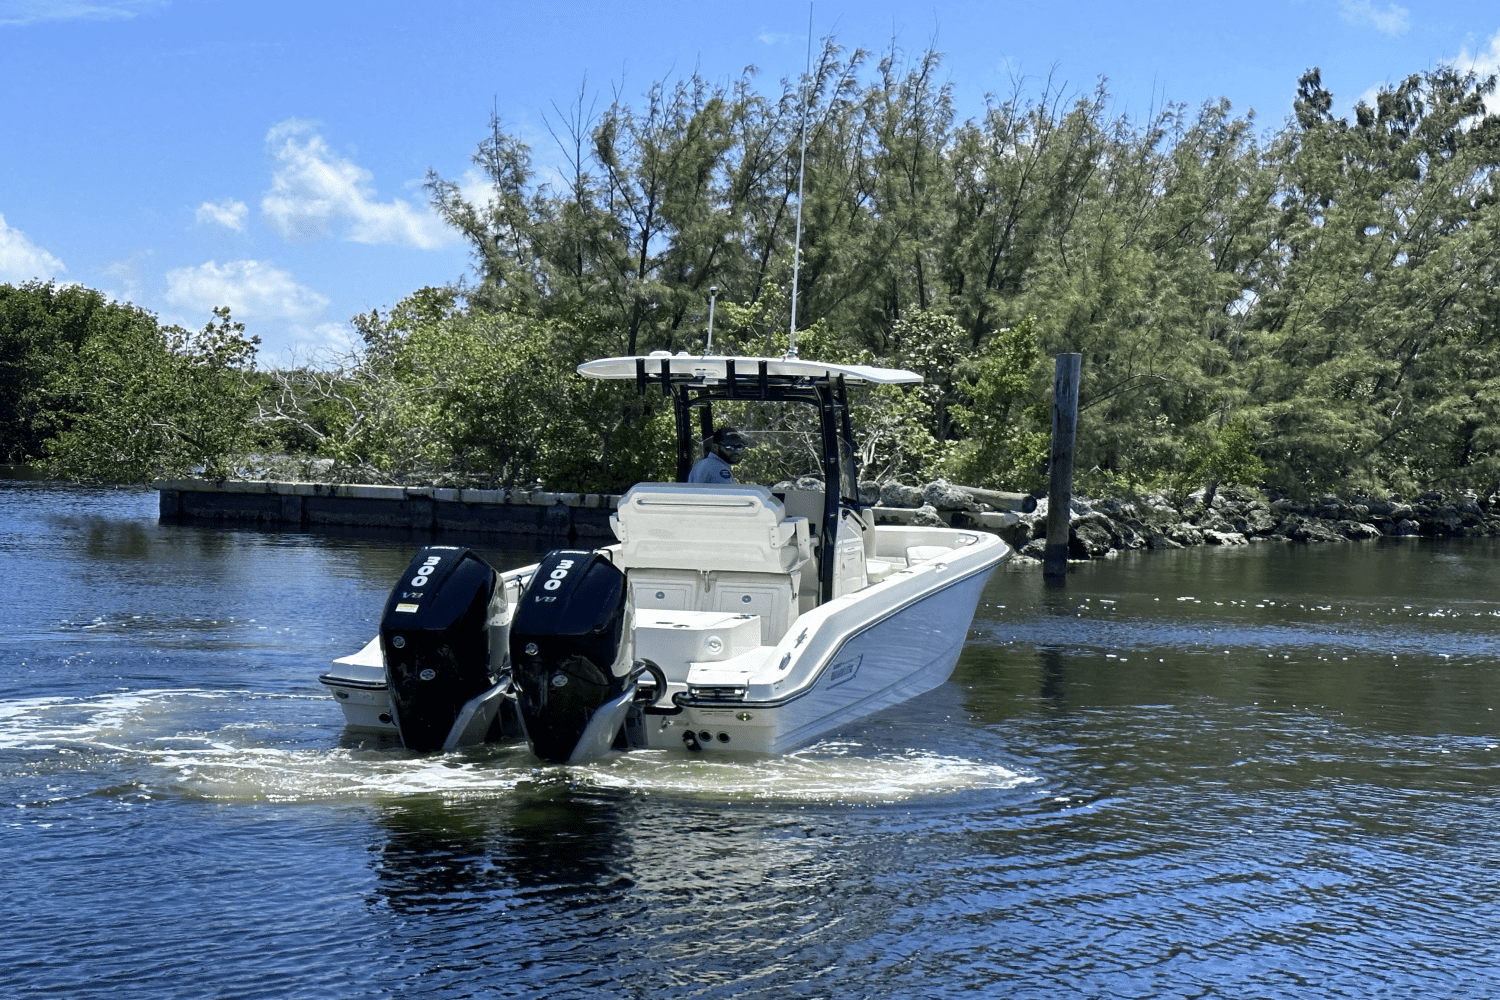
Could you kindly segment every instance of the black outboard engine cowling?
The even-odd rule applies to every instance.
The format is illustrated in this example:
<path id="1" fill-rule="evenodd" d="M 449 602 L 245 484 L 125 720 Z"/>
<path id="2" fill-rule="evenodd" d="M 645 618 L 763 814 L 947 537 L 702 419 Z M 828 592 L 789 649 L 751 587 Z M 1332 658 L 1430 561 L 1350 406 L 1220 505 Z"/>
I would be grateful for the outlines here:
<path id="1" fill-rule="evenodd" d="M 467 548 L 448 546 L 421 547 L 388 599 L 381 622 L 380 636 L 394 718 L 404 745 L 411 750 L 440 750 L 468 700 L 491 689 L 498 682 L 491 669 L 487 618 L 497 578 L 491 565 Z"/>
<path id="2" fill-rule="evenodd" d="M 625 575 L 599 551 L 553 550 L 543 558 L 521 597 L 510 631 L 510 659 L 523 723 L 533 752 L 544 760 L 561 763 L 572 757 L 597 710 L 608 702 L 618 702 L 635 680 L 627 675 L 630 659 Z"/>

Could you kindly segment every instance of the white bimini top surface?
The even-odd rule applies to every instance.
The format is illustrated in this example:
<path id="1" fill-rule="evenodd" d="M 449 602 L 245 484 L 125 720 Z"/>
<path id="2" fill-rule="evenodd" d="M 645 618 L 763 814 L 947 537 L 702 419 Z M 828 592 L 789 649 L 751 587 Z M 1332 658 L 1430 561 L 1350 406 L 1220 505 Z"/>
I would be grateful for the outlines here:
<path id="1" fill-rule="evenodd" d="M 633 379 L 637 377 L 638 362 L 644 360 L 650 375 L 659 375 L 665 362 L 671 375 L 692 376 L 711 382 L 727 380 L 728 362 L 734 362 L 736 379 L 748 379 L 758 374 L 760 363 L 766 363 L 767 376 L 819 378 L 843 376 L 848 383 L 889 384 L 907 384 L 924 382 L 921 375 L 905 370 L 863 365 L 845 365 L 798 359 L 757 357 L 694 356 L 683 352 L 674 355 L 661 350 L 648 356 L 629 356 L 593 360 L 577 366 L 578 374 L 599 379 Z"/>

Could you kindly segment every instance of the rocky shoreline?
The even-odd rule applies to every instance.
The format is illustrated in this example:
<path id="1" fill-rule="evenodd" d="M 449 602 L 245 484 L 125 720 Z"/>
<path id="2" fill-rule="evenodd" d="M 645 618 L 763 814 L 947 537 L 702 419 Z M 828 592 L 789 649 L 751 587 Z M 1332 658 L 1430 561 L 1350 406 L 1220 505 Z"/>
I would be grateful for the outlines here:
<path id="1" fill-rule="evenodd" d="M 1385 536 L 1442 537 L 1500 536 L 1500 495 L 1482 498 L 1473 493 L 1429 491 L 1413 499 L 1326 496 L 1313 500 L 1299 500 L 1228 486 L 1209 498 L 1201 490 L 1175 502 L 1164 493 L 1148 493 L 1126 498 L 1074 498 L 1070 513 L 1069 560 L 1107 559 L 1125 551 L 1261 543 L 1325 544 L 1369 540 Z M 938 480 L 922 487 L 861 483 L 861 498 L 881 510 L 902 510 L 911 523 L 969 525 L 994 531 L 1013 546 L 1021 563 L 1039 562 L 1045 549 L 1047 499 L 1036 500 L 1033 510 L 1023 510 L 1019 495 L 972 489 Z"/>

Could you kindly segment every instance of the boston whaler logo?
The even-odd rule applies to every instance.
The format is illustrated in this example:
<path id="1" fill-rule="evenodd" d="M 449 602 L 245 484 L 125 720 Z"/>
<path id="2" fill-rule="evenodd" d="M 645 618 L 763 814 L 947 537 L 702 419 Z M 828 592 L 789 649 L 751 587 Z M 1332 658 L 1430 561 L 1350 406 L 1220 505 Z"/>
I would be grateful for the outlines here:
<path id="1" fill-rule="evenodd" d="M 856 674 L 862 660 L 862 654 L 852 659 L 840 662 L 832 666 L 829 671 L 827 687 L 839 685 L 853 678 Z"/>

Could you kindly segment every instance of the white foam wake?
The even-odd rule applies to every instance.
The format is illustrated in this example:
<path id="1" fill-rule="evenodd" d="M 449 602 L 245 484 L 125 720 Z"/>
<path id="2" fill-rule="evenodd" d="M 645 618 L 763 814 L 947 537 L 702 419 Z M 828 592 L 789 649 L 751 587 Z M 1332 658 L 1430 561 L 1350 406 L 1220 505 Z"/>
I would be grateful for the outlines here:
<path id="1" fill-rule="evenodd" d="M 692 754 L 685 750 L 634 751 L 578 765 L 551 766 L 540 763 L 521 745 L 490 745 L 450 754 L 414 754 L 387 740 L 347 741 L 335 724 L 307 725 L 306 720 L 327 718 L 325 699 L 310 696 L 188 689 L 121 691 L 85 698 L 53 697 L 14 701 L 0 707 L 0 743 L 9 780 L 65 773 L 90 780 L 69 782 L 76 794 L 113 793 L 222 800 L 317 801 L 431 794 L 457 798 L 504 797 L 518 788 L 572 785 L 724 801 L 779 801 L 876 804 L 972 791 L 1010 788 L 1034 780 L 1001 765 L 924 751 L 887 751 L 847 742 L 825 742 L 796 753 L 780 756 Z"/>

